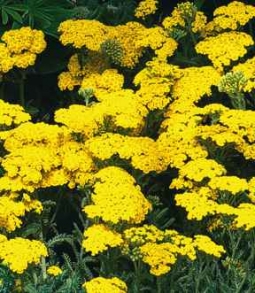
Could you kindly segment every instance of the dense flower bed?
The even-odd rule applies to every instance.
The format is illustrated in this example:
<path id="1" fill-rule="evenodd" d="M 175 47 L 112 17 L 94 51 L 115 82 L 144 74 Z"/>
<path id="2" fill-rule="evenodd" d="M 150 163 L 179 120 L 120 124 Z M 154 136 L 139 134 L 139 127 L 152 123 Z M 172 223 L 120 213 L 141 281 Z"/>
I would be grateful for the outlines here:
<path id="1" fill-rule="evenodd" d="M 89 293 L 184 292 L 253 292 L 255 288 L 254 280 L 255 176 L 255 104 L 254 100 L 255 72 L 253 25 L 255 6 L 235 1 L 217 7 L 211 15 L 201 1 L 179 3 L 168 16 L 157 17 L 159 1 L 145 0 L 140 2 L 133 12 L 133 20 L 115 25 L 84 17 L 75 17 L 62 21 L 58 27 L 59 41 L 69 54 L 66 66 L 58 71 L 58 87 L 63 96 L 47 119 L 31 111 L 24 89 L 25 79 L 47 48 L 47 38 L 43 31 L 27 26 L 5 31 L 1 37 L 0 52 L 0 69 L 3 81 L 17 78 L 20 90 L 20 102 L 10 103 L 6 97 L 0 100 L 1 175 L 0 180 L 0 292 L 85 292 Z"/>

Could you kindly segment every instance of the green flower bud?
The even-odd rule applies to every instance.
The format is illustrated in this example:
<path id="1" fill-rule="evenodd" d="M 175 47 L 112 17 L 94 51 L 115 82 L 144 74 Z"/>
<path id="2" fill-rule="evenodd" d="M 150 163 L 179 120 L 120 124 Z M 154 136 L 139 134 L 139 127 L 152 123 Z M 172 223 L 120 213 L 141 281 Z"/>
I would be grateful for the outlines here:
<path id="1" fill-rule="evenodd" d="M 117 40 L 113 39 L 108 39 L 101 44 L 101 50 L 103 54 L 107 56 L 108 59 L 109 57 L 110 62 L 111 62 L 116 65 L 120 65 L 121 62 L 123 57 L 123 50 L 120 44 Z"/>

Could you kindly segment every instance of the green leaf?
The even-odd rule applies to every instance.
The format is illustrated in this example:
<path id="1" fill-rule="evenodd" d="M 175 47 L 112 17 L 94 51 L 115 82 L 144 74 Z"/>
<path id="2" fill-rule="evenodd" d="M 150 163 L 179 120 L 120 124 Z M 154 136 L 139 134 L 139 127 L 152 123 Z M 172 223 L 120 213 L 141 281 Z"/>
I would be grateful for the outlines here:
<path id="1" fill-rule="evenodd" d="M 70 235 L 64 233 L 62 234 L 57 235 L 51 239 L 47 242 L 47 246 L 50 248 L 52 248 L 56 245 L 59 245 L 64 243 L 65 242 L 69 243 L 69 244 L 73 245 L 73 237 Z"/>
<path id="2" fill-rule="evenodd" d="M 22 23 L 23 22 L 22 18 L 19 13 L 15 11 L 16 10 L 10 7 L 6 7 L 5 10 L 13 19 L 14 20 L 18 22 L 18 23 Z"/>
<path id="3" fill-rule="evenodd" d="M 1 15 L 2 18 L 2 22 L 5 26 L 8 22 L 9 18 L 8 17 L 8 13 L 3 9 L 2 8 Z"/>
<path id="4" fill-rule="evenodd" d="M 26 112 L 27 112 L 33 116 L 34 115 L 35 115 L 39 113 L 39 109 L 33 106 L 30 105 L 25 107 Z"/>
<path id="5" fill-rule="evenodd" d="M 37 289 L 31 284 L 26 284 L 24 288 L 24 292 L 29 293 L 38 293 Z"/>
<path id="6" fill-rule="evenodd" d="M 41 29 L 46 33 L 57 37 L 57 30 L 59 23 L 67 19 L 72 17 L 73 14 L 72 7 L 68 1 L 58 1 L 36 0 L 24 0 L 22 4 L 14 4 L 10 7 L 17 12 L 18 10 L 21 14 L 23 23 L 37 29 Z"/>
<path id="7" fill-rule="evenodd" d="M 24 228 L 24 230 L 22 232 L 22 237 L 26 237 L 31 235 L 35 235 L 39 234 L 41 227 L 42 226 L 38 223 L 32 223 L 30 224 Z"/>

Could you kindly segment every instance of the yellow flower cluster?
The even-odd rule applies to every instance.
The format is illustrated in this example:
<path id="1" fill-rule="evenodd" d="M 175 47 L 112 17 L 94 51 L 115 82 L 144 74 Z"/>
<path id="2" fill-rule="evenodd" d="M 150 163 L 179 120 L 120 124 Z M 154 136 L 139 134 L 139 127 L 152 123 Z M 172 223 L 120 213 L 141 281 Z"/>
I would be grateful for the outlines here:
<path id="1" fill-rule="evenodd" d="M 7 126 L 7 127 L 21 124 L 21 123 L 29 121 L 31 118 L 29 114 L 27 113 L 25 113 L 24 109 L 19 105 L 15 105 L 7 103 L 2 100 L 0 100 L 0 125 L 1 129 L 5 127 L 3 126 Z"/>
<path id="2" fill-rule="evenodd" d="M 142 1 L 141 1 L 135 11 L 135 16 L 138 18 L 146 18 L 146 16 L 150 15 L 155 13 L 157 9 L 158 0 L 144 0 Z"/>
<path id="3" fill-rule="evenodd" d="M 62 274 L 62 271 L 60 267 L 55 265 L 53 265 L 47 268 L 47 274 L 50 275 L 54 276 L 54 277 L 59 275 Z"/>
<path id="4" fill-rule="evenodd" d="M 149 111 L 135 99 L 135 95 L 130 91 L 121 90 L 123 91 L 116 92 L 112 94 L 105 94 L 102 102 L 93 104 L 89 106 L 75 105 L 70 106 L 69 109 L 60 109 L 55 112 L 55 121 L 63 124 L 67 126 L 69 130 L 75 133 L 80 133 L 85 137 L 90 137 L 102 131 L 113 131 L 118 128 L 138 130 L 144 125 L 144 119 Z"/>
<path id="5" fill-rule="evenodd" d="M 8 230 L 6 231 L 11 232 L 20 227 L 22 223 L 22 221 L 20 218 L 24 216 L 26 212 L 28 212 L 34 209 L 36 213 L 40 213 L 42 210 L 42 205 L 40 201 L 31 199 L 27 194 L 23 194 L 23 200 L 19 202 L 16 198 L 19 196 L 16 194 L 11 194 L 10 196 L 6 195 L 2 195 L 0 198 L 0 228 L 3 229 Z"/>
<path id="6" fill-rule="evenodd" d="M 190 31 L 190 30 L 194 33 L 200 33 L 204 29 L 207 22 L 207 19 L 203 12 L 197 10 L 196 6 L 192 3 L 187 1 L 188 2 L 181 3 L 176 6 L 170 16 L 168 16 L 164 19 L 162 23 L 164 27 L 168 32 L 170 35 L 174 33 L 175 30 L 179 30 Z"/>
<path id="7" fill-rule="evenodd" d="M 19 149 L 13 150 L 12 153 L 6 156 L 5 157 L 2 163 L 2 167 L 4 168 L 7 173 L 8 178 L 13 179 L 16 184 L 16 191 L 22 190 L 23 186 L 27 186 L 28 191 L 34 191 L 34 185 L 36 185 L 43 180 L 43 174 L 59 167 L 61 163 L 58 157 L 56 157 L 54 151 L 46 147 L 31 146 L 27 146 Z M 0 180 L 1 181 L 0 185 L 2 189 L 5 189 L 4 184 L 4 176 Z M 31 185 L 31 188 L 28 187 Z"/>
<path id="8" fill-rule="evenodd" d="M 222 190 L 230 192 L 231 194 L 235 194 L 246 191 L 251 190 L 251 200 L 255 189 L 251 179 L 251 183 L 250 187 L 244 179 L 223 176 L 221 177 L 216 177 L 210 180 L 208 184 L 209 187 L 204 187 L 194 188 L 190 191 L 187 191 L 181 194 L 177 194 L 175 198 L 176 202 L 178 206 L 184 207 L 187 212 L 187 218 L 190 220 L 196 220 L 200 221 L 203 218 L 209 215 L 219 215 L 230 216 L 233 218 L 232 223 L 233 227 L 240 228 L 244 228 L 245 230 L 249 230 L 255 227 L 254 223 L 255 211 L 254 204 L 250 203 L 242 203 L 236 207 L 231 206 L 229 203 L 217 203 L 217 199 L 221 196 L 216 190 Z M 234 185 L 228 185 L 232 183 L 234 181 Z M 209 184 L 212 182 L 214 184 Z M 212 187 L 213 189 L 208 188 Z"/>
<path id="9" fill-rule="evenodd" d="M 170 113 L 175 112 L 184 112 L 187 110 L 189 111 L 191 107 L 203 97 L 211 95 L 211 87 L 218 85 L 221 77 L 219 73 L 211 66 L 204 66 L 200 67 L 191 67 L 181 70 L 180 73 L 181 77 L 177 79 L 173 86 L 172 91 L 172 95 L 175 100 L 169 107 Z M 201 79 L 203 81 L 201 84 Z"/>
<path id="10" fill-rule="evenodd" d="M 99 181 L 94 183 L 94 191 L 92 195 L 92 204 L 85 206 L 84 211 L 90 219 L 97 217 L 101 219 L 105 222 L 108 222 L 116 224 L 122 222 L 133 223 L 133 224 L 142 222 L 145 218 L 146 214 L 150 211 L 151 205 L 141 192 L 140 187 L 135 185 L 135 179 L 124 170 L 117 167 L 106 167 L 95 174 L 94 179 Z"/>
<path id="11" fill-rule="evenodd" d="M 143 259 L 141 260 L 150 266 L 150 273 L 156 276 L 159 276 L 168 273 L 176 262 L 179 256 L 185 256 L 192 260 L 196 260 L 196 250 L 201 251 L 219 258 L 225 251 L 222 246 L 214 243 L 209 237 L 201 235 L 196 235 L 194 239 L 180 234 L 174 230 L 168 230 L 162 231 L 152 225 L 144 225 L 140 227 L 135 227 L 125 230 L 123 234 L 124 242 L 123 253 L 129 255 L 133 258 Z M 204 239 L 204 244 L 203 246 L 202 239 Z"/>
<path id="12" fill-rule="evenodd" d="M 251 36 L 245 33 L 241 32 L 233 31 L 229 31 L 231 32 L 226 32 L 219 34 L 216 36 L 208 37 L 201 41 L 196 45 L 196 52 L 200 54 L 207 55 L 217 70 L 222 71 L 224 66 L 231 66 L 231 61 L 235 61 L 244 56 L 247 52 L 247 47 L 248 47 L 254 44 L 254 42 Z"/>
<path id="13" fill-rule="evenodd" d="M 214 190 L 228 191 L 232 194 L 237 194 L 244 191 L 248 190 L 248 184 L 246 180 L 235 176 L 222 176 L 220 177 L 216 177 L 212 178 L 208 184 L 210 188 L 211 188 Z"/>
<path id="14" fill-rule="evenodd" d="M 167 164 L 165 164 L 164 158 L 164 154 L 161 155 L 157 144 L 154 140 L 148 137 L 132 137 L 124 135 L 110 133 L 106 133 L 99 136 L 94 137 L 90 139 L 85 143 L 89 150 L 93 156 L 102 160 L 110 159 L 114 155 L 118 154 L 121 159 L 130 160 L 131 165 L 135 168 L 141 170 L 145 173 L 148 173 L 152 171 L 161 172 L 167 168 Z"/>
<path id="15" fill-rule="evenodd" d="M 185 192 L 182 194 L 177 194 L 175 197 L 176 204 L 179 206 L 184 207 L 188 214 L 187 215 L 187 219 L 191 220 L 193 219 L 200 220 L 204 217 L 208 215 L 212 215 L 216 214 L 217 207 L 217 203 L 213 200 L 211 198 L 213 194 L 213 192 L 208 188 L 204 187 L 203 189 L 200 189 L 193 192 Z"/>
<path id="16" fill-rule="evenodd" d="M 246 230 L 247 231 L 254 228 L 255 226 L 254 222 L 255 220 L 255 208 L 254 204 L 244 203 L 243 203 L 239 205 L 234 214 L 235 214 L 234 225 L 238 228 L 242 228 Z"/>
<path id="17" fill-rule="evenodd" d="M 120 25 L 113 27 L 105 25 L 96 20 L 68 20 L 61 23 L 59 27 L 59 32 L 61 33 L 60 40 L 64 46 L 71 45 L 78 49 L 85 48 L 89 50 L 97 53 L 101 52 L 101 46 L 108 40 L 116 40 L 120 45 L 123 51 L 123 57 L 121 61 L 121 66 L 133 68 L 138 62 L 139 58 L 142 54 L 142 48 L 136 47 L 136 41 L 140 39 L 140 35 L 143 30 L 145 30 L 144 26 L 137 22 L 129 22 L 124 25 Z"/>
<path id="18" fill-rule="evenodd" d="M 237 65 L 232 68 L 232 72 L 235 73 L 240 72 L 242 73 L 245 80 L 245 81 L 241 89 L 241 91 L 250 92 L 255 89 L 255 81 L 254 77 L 255 71 L 254 72 L 255 61 L 255 57 L 248 59 L 245 62 L 237 64 Z"/>
<path id="19" fill-rule="evenodd" d="M 109 93 L 113 93 L 121 90 L 124 83 L 124 79 L 123 75 L 119 74 L 117 70 L 115 69 L 107 69 L 101 74 L 95 73 L 97 74 L 90 74 L 86 79 L 86 77 L 82 80 L 81 87 L 82 90 L 92 90 L 94 96 L 100 101 L 100 97 L 105 96 L 103 95 Z"/>
<path id="20" fill-rule="evenodd" d="M 151 110 L 159 109 L 161 110 L 165 108 L 170 102 L 169 95 L 175 80 L 180 77 L 180 71 L 178 67 L 167 63 L 165 59 L 165 61 L 155 59 L 146 63 L 146 67 L 139 72 L 135 77 L 133 81 L 134 85 L 139 86 L 139 88 L 136 92 L 137 100 Z"/>
<path id="21" fill-rule="evenodd" d="M 7 31 L 3 34 L 1 38 L 2 42 L 0 45 L 0 71 L 4 73 L 9 72 L 13 67 L 22 68 L 26 68 L 29 66 L 34 65 L 36 60 L 37 54 L 40 54 L 46 47 L 46 43 L 44 37 L 44 33 L 38 30 L 32 29 L 29 27 L 21 27 L 23 28 Z"/>
<path id="22" fill-rule="evenodd" d="M 126 293 L 127 291 L 127 287 L 125 283 L 117 277 L 109 278 L 98 277 L 84 283 L 83 286 L 87 293 L 110 293 L 108 292 L 115 293 Z"/>
<path id="23" fill-rule="evenodd" d="M 159 230 L 156 226 L 152 225 L 145 224 L 139 227 L 134 227 L 124 230 L 123 235 L 123 237 L 125 241 L 125 245 L 128 245 L 131 249 L 134 247 L 140 246 L 145 244 L 149 242 L 155 243 L 159 241 L 163 241 L 164 237 L 164 231 Z M 127 249 L 127 247 L 124 248 Z"/>
<path id="24" fill-rule="evenodd" d="M 86 251 L 90 251 L 92 255 L 96 255 L 106 250 L 110 247 L 117 247 L 121 245 L 123 241 L 120 234 L 116 232 L 109 229 L 110 228 L 105 225 L 101 224 L 94 224 L 84 231 L 84 239 L 82 243 L 83 248 L 84 247 Z"/>
<path id="25" fill-rule="evenodd" d="M 138 65 L 139 59 L 143 54 L 144 48 L 140 46 L 137 45 L 137 42 L 141 39 L 141 35 L 146 29 L 143 25 L 137 22 L 129 22 L 124 25 L 119 25 L 110 29 L 108 39 L 113 39 L 119 42 L 121 48 L 122 48 L 123 52 L 123 56 L 120 65 L 124 67 L 133 68 L 134 68 L 137 63 Z"/>
<path id="26" fill-rule="evenodd" d="M 177 259 L 178 248 L 176 245 L 169 243 L 159 243 L 161 244 L 153 243 L 147 243 L 141 247 L 140 251 L 142 255 L 142 260 L 150 266 L 150 273 L 156 276 L 159 276 L 168 273 L 170 270 L 172 265 L 176 263 Z"/>
<path id="27" fill-rule="evenodd" d="M 237 1 L 232 1 L 232 2 L 225 6 L 221 6 L 215 9 L 214 13 L 214 17 L 213 21 L 217 27 L 218 27 L 222 30 L 230 29 L 232 30 L 236 30 L 241 26 L 243 26 L 247 24 L 251 19 L 255 17 L 255 7 L 251 5 L 246 5 L 245 3 Z"/>
<path id="28" fill-rule="evenodd" d="M 76 184 L 84 184 L 89 180 L 91 171 L 94 169 L 94 164 L 90 155 L 84 145 L 76 142 L 70 132 L 64 127 L 42 123 L 33 124 L 28 122 L 22 124 L 18 127 L 5 133 L 5 138 L 4 147 L 9 153 L 2 160 L 1 164 L 5 171 L 4 176 L 0 178 L 0 190 L 15 191 L 25 190 L 32 192 L 37 188 L 62 185 L 68 183 L 72 189 Z"/>
<path id="29" fill-rule="evenodd" d="M 178 44 L 173 38 L 169 37 L 167 33 L 162 27 L 158 26 L 155 27 L 146 29 L 141 34 L 140 39 L 136 42 L 136 46 L 145 48 L 149 47 L 153 50 L 154 50 L 158 60 L 166 61 L 168 57 L 171 57 L 174 53 L 177 48 Z"/>
<path id="30" fill-rule="evenodd" d="M 225 168 L 214 160 L 200 158 L 196 160 L 193 160 L 185 164 L 181 169 L 179 173 L 181 177 L 186 178 L 190 180 L 192 180 L 196 182 L 201 182 L 203 179 L 208 178 L 212 178 L 225 174 L 226 172 Z"/>
<path id="31" fill-rule="evenodd" d="M 120 246 L 123 242 L 121 235 L 121 234 L 118 233 L 109 229 L 106 225 L 100 224 L 94 224 L 84 231 L 84 239 L 82 243 L 82 245 L 85 249 L 86 251 L 91 252 L 91 255 L 96 255 L 104 251 L 109 249 L 109 247 L 116 247 Z"/>
<path id="32" fill-rule="evenodd" d="M 202 146 L 201 146 L 196 138 L 200 130 L 197 127 L 197 118 L 192 111 L 188 113 L 188 106 L 185 113 L 174 113 L 168 118 L 164 121 L 162 126 L 166 127 L 166 131 L 162 132 L 157 140 L 158 147 L 160 151 L 164 156 L 166 161 L 170 166 L 179 168 L 184 165 L 190 158 L 194 160 L 206 158 L 208 154 L 207 150 Z"/>
<path id="33" fill-rule="evenodd" d="M 9 240 L 4 236 L 0 234 L 0 258 L 4 263 L 8 265 L 11 270 L 16 273 L 21 274 L 27 269 L 28 265 L 33 264 L 39 264 L 41 257 L 46 257 L 48 254 L 47 250 L 45 246 L 42 242 L 35 240 L 30 240 L 18 237 Z"/>
<path id="34" fill-rule="evenodd" d="M 221 190 L 230 192 L 231 194 L 235 194 L 250 191 L 250 196 L 248 195 L 252 202 L 254 191 L 254 180 L 250 180 L 250 185 L 243 179 L 232 177 L 223 176 L 221 177 L 216 177 L 210 180 L 208 184 L 209 187 L 198 187 L 189 191 L 176 195 L 175 199 L 178 206 L 184 207 L 188 214 L 187 217 L 190 220 L 197 220 L 199 221 L 206 216 L 211 215 L 219 215 L 230 216 L 233 218 L 232 222 L 232 226 L 238 228 L 244 228 L 245 230 L 249 230 L 255 227 L 254 222 L 255 215 L 255 211 L 254 204 L 250 203 L 242 203 L 236 207 L 231 206 L 229 203 L 217 203 L 217 199 L 221 197 L 217 190 Z M 210 189 L 211 186 L 214 189 Z M 209 184 L 212 182 L 214 184 Z M 233 183 L 233 185 L 228 185 Z"/>
<path id="35" fill-rule="evenodd" d="M 68 71 L 62 72 L 58 77 L 58 85 L 61 90 L 73 90 L 76 86 L 80 86 L 83 80 L 84 79 L 90 77 L 90 75 L 99 74 L 109 67 L 105 61 L 101 53 L 91 51 L 86 58 L 85 64 L 82 64 L 79 58 L 78 54 L 74 54 L 70 59 L 68 63 Z"/>
<path id="36" fill-rule="evenodd" d="M 212 255 L 216 257 L 220 257 L 225 251 L 223 247 L 223 246 L 215 244 L 208 236 L 202 235 L 195 235 L 194 240 L 194 245 L 197 249 L 206 253 L 207 254 Z"/>
<path id="37" fill-rule="evenodd" d="M 63 45 L 71 45 L 75 48 L 81 48 L 85 47 L 92 51 L 100 51 L 100 44 L 107 39 L 108 27 L 96 20 L 79 20 L 75 21 L 70 19 L 65 21 L 61 23 L 58 30 L 61 34 L 60 36 L 60 40 Z"/>

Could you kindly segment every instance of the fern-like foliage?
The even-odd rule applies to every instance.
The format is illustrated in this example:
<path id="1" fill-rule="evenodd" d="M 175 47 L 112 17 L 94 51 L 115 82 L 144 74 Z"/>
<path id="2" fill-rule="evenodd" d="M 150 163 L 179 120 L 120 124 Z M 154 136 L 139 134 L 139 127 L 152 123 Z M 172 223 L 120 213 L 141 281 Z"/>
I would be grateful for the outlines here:
<path id="1" fill-rule="evenodd" d="M 12 289 L 14 285 L 14 277 L 10 270 L 5 266 L 1 265 L 0 266 L 0 293 L 7 293 L 12 292 Z"/>

